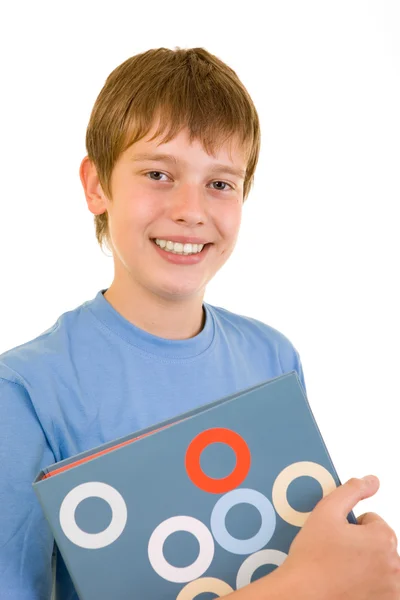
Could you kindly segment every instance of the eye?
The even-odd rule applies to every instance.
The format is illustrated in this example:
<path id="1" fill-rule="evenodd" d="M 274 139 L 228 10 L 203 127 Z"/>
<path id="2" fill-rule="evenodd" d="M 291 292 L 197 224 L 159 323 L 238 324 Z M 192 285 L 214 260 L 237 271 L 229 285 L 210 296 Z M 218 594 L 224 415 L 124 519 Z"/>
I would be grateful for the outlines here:
<path id="1" fill-rule="evenodd" d="M 233 187 L 229 184 L 227 182 L 219 181 L 214 181 L 213 184 L 217 183 L 222 184 L 225 186 L 229 186 L 230 189 L 233 189 Z M 219 191 L 227 191 L 226 188 L 216 188 L 218 192 Z"/>
<path id="2" fill-rule="evenodd" d="M 165 175 L 166 177 L 168 176 L 164 173 L 157 171 L 151 171 L 144 174 L 147 175 L 145 176 L 154 174 L 159 175 Z M 159 179 L 158 179 L 152 180 L 157 181 L 163 181 Z"/>

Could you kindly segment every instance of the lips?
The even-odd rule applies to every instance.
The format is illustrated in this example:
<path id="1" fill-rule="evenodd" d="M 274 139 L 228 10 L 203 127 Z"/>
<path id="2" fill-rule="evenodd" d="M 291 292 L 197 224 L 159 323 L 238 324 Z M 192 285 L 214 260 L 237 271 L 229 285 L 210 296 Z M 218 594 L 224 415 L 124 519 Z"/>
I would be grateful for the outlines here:
<path id="1" fill-rule="evenodd" d="M 205 259 L 208 254 L 211 243 L 204 244 L 202 251 L 192 254 L 184 254 L 169 252 L 159 247 L 153 239 L 153 245 L 158 255 L 171 264 L 180 265 L 193 265 L 197 264 L 201 262 Z"/>

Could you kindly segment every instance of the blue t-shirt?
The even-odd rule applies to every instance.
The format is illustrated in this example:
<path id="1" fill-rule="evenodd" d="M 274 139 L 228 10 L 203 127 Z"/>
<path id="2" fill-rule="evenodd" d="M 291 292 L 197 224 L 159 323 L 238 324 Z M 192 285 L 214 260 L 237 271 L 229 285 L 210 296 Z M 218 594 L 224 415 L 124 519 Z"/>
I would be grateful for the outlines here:
<path id="1" fill-rule="evenodd" d="M 43 467 L 264 381 L 295 369 L 305 389 L 302 367 L 297 351 L 284 335 L 262 322 L 203 302 L 206 323 L 199 334 L 187 340 L 169 340 L 155 336 L 136 327 L 118 313 L 106 299 L 101 289 L 93 299 L 62 315 L 53 326 L 38 337 L 0 355 L 0 597 L 5 600 L 49 600 L 51 592 L 51 562 L 53 538 L 32 487 L 32 482 Z M 57 560 L 57 599 L 72 600 L 77 598 L 63 562 Z"/>

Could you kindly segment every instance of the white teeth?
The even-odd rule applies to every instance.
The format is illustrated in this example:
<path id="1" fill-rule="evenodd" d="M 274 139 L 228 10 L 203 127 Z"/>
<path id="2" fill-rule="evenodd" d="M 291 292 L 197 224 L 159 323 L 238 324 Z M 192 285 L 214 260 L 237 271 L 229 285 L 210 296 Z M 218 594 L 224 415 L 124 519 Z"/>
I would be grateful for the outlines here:
<path id="1" fill-rule="evenodd" d="M 167 240 L 156 239 L 155 243 L 162 248 L 173 253 L 185 255 L 199 253 L 203 248 L 205 244 L 192 244 L 188 243 L 184 244 Z"/>

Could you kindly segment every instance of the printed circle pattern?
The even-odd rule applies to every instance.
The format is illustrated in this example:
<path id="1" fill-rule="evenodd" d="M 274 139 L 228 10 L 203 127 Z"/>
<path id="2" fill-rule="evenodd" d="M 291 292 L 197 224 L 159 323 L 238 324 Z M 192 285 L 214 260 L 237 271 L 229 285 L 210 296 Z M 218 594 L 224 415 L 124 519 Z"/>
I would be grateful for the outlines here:
<path id="1" fill-rule="evenodd" d="M 287 498 L 287 491 L 290 484 L 297 478 L 303 476 L 308 476 L 313 478 L 319 482 L 323 491 L 323 497 L 331 492 L 336 488 L 336 484 L 330 472 L 321 465 L 313 462 L 303 461 L 294 463 L 283 469 L 276 479 L 273 486 L 272 493 L 272 499 L 276 512 L 288 523 L 298 527 L 302 527 L 310 514 L 310 512 L 301 512 L 294 509 L 289 505 Z"/>
<path id="2" fill-rule="evenodd" d="M 201 577 L 211 564 L 214 556 L 214 541 L 210 531 L 201 521 L 189 516 L 176 516 L 163 521 L 153 532 L 150 538 L 148 546 L 148 552 L 149 560 L 154 570 L 165 580 L 177 583 L 185 583 L 197 578 Z M 196 560 L 190 565 L 186 567 L 176 567 L 170 564 L 164 557 L 163 548 L 164 543 L 168 536 L 178 531 L 185 531 L 190 533 L 195 536 L 199 544 L 200 548 L 199 554 Z"/>
<path id="3" fill-rule="evenodd" d="M 187 450 L 185 458 L 185 464 L 188 476 L 195 485 L 205 492 L 217 494 L 224 493 L 234 489 L 241 484 L 247 475 L 250 468 L 251 460 L 251 456 L 249 448 L 243 438 L 237 433 L 231 430 L 224 428 L 213 428 L 202 432 L 195 437 L 190 444 Z M 200 464 L 200 457 L 203 450 L 210 444 L 219 442 L 229 445 L 236 454 L 236 465 L 233 471 L 226 478 L 216 479 L 207 476 L 203 471 Z"/>
<path id="4" fill-rule="evenodd" d="M 237 589 L 239 589 L 251 583 L 251 580 L 254 573 L 260 566 L 272 564 L 273 565 L 280 566 L 287 557 L 287 554 L 278 550 L 269 549 L 265 549 L 251 555 L 245 559 L 238 571 L 236 583 Z"/>
<path id="5" fill-rule="evenodd" d="M 86 482 L 75 487 L 66 495 L 61 505 L 59 513 L 59 519 L 61 527 L 64 533 L 69 540 L 76 545 L 86 549 L 97 549 L 105 547 L 113 543 L 120 536 L 124 529 L 127 521 L 127 507 L 121 494 L 113 487 L 108 484 L 100 482 Z M 102 499 L 109 504 L 112 512 L 112 516 L 110 524 L 104 531 L 97 533 L 88 533 L 82 530 L 77 524 L 75 518 L 75 513 L 76 509 L 81 502 L 89 497 L 97 497 Z"/>
<path id="6" fill-rule="evenodd" d="M 177 596 L 176 600 L 194 600 L 199 594 L 207 592 L 217 594 L 219 598 L 235 591 L 227 583 L 219 579 L 211 577 L 206 577 L 204 578 L 200 578 L 186 585 Z"/>
<path id="7" fill-rule="evenodd" d="M 211 516 L 211 529 L 214 537 L 221 547 L 234 554 L 249 554 L 258 551 L 269 542 L 275 530 L 276 524 L 276 517 L 274 509 L 270 501 L 262 494 L 256 490 L 244 488 L 240 488 L 231 491 L 219 499 L 213 509 Z M 255 507 L 259 512 L 261 516 L 261 525 L 257 534 L 250 538 L 244 540 L 235 538 L 227 531 L 225 522 L 228 511 L 233 507 L 241 503 L 246 503 Z"/>

